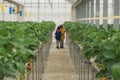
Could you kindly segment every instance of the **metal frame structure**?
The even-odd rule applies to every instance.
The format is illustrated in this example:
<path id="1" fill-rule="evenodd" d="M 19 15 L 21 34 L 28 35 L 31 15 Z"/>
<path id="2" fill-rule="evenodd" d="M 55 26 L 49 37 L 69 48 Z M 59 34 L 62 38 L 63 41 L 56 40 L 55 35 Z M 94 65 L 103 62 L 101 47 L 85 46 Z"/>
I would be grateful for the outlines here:
<path id="1" fill-rule="evenodd" d="M 3 0 L 9 3 L 14 4 L 14 5 L 23 7 L 25 6 L 12 0 Z"/>
<path id="2" fill-rule="evenodd" d="M 67 12 L 68 8 L 70 10 L 71 7 L 69 5 L 71 4 L 66 1 L 68 0 L 66 0 L 62 2 L 59 0 L 58 0 L 54 2 L 54 0 L 45 0 L 43 1 L 37 0 L 37 2 L 33 2 L 34 0 L 33 1 L 31 0 L 29 2 L 25 1 L 23 2 L 12 0 L 13 1 L 9 0 L 2 0 L 1 3 L 2 1 L 5 2 L 4 4 L 9 6 L 9 4 L 12 4 L 16 6 L 21 6 L 25 8 L 23 9 L 27 9 L 28 7 L 28 13 L 27 11 L 28 15 L 27 16 L 19 17 L 19 15 L 17 16 L 16 14 L 13 20 L 18 21 L 39 21 L 37 22 L 41 21 L 46 20 L 46 19 L 54 21 L 55 19 L 56 18 L 57 21 L 58 19 L 57 23 L 63 23 L 61 19 L 61 15 L 62 17 L 64 16 L 63 21 L 64 19 L 64 21 L 68 19 L 67 15 L 68 16 Z M 3 13 L 1 13 L 1 17 L 3 17 L 0 19 L 6 21 L 7 19 L 5 18 L 12 17 L 10 14 L 10 17 L 8 13 L 7 15 L 7 11 Z M 30 18 L 29 13 L 33 13 L 31 17 Z M 49 10 L 50 12 L 50 13 L 48 12 Z M 35 10 L 36 12 L 33 11 Z M 55 10 L 56 8 L 56 12 Z M 58 16 L 56 16 L 57 14 Z M 49 15 L 49 19 L 48 17 Z M 53 17 L 55 16 L 57 17 Z M 64 11 L 61 11 L 62 10 Z M 64 15 L 63 14 L 64 12 Z M 9 17 L 6 17 L 7 16 Z"/>
<path id="3" fill-rule="evenodd" d="M 81 46 L 77 43 L 71 41 L 68 35 L 67 34 L 66 40 L 67 42 L 66 43 L 68 44 L 70 52 L 70 55 L 75 66 L 76 72 L 78 75 L 78 80 L 98 80 L 96 77 L 96 75 L 98 71 L 95 67 L 94 68 L 92 62 L 88 61 L 82 53 L 83 53 L 83 51 L 82 46 Z"/>
<path id="4" fill-rule="evenodd" d="M 120 12 L 120 3 L 119 5 L 120 1 L 118 0 L 111 0 L 112 2 L 112 4 L 110 4 L 114 7 L 110 9 L 113 11 L 113 15 L 112 16 L 108 16 L 109 12 L 108 14 L 108 7 L 109 9 L 108 4 L 109 6 L 108 2 L 110 1 L 106 0 L 103 0 L 103 4 L 100 3 L 100 0 L 78 0 L 74 5 L 73 3 L 72 9 L 73 13 L 72 11 L 72 21 L 76 21 L 86 24 L 96 25 L 98 28 L 100 24 L 100 21 L 104 22 L 102 23 L 104 28 L 107 29 L 108 27 L 109 22 L 108 22 L 111 18 L 113 21 L 114 27 L 117 29 L 119 29 L 119 22 L 120 18 L 119 14 L 120 16 L 119 10 Z M 101 4 L 103 6 L 102 11 L 103 9 L 102 15 L 103 13 L 103 17 L 100 13 L 101 10 L 100 9 Z"/>

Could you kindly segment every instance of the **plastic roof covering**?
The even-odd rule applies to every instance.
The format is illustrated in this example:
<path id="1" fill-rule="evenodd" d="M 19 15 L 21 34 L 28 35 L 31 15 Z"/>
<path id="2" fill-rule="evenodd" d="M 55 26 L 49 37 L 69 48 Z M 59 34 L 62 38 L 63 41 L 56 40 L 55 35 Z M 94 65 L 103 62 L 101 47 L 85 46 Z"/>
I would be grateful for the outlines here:
<path id="1" fill-rule="evenodd" d="M 32 2 L 30 1 L 34 2 L 38 2 L 38 0 L 14 0 L 12 1 L 23 2 L 25 1 L 26 2 Z M 63 2 L 67 1 L 71 3 L 71 4 L 76 2 L 78 0 L 59 0 L 59 2 Z M 49 0 L 47 1 L 53 2 L 57 2 L 57 0 Z M 46 0 L 39 0 L 43 2 Z"/>
<path id="2" fill-rule="evenodd" d="M 73 2 L 78 1 L 76 0 L 12 0 L 17 2 L 20 3 L 32 3 L 30 2 L 34 3 L 38 3 L 38 1 L 41 2 L 45 2 L 43 3 L 47 2 L 45 3 L 49 2 L 53 3 L 51 2 L 58 3 L 58 2 L 59 1 L 59 3 L 65 3 L 63 2 L 69 3 L 67 2 L 71 3 L 75 3 Z"/>
<path id="3" fill-rule="evenodd" d="M 26 8 L 38 8 L 38 5 L 40 6 L 44 5 L 44 7 L 48 6 L 53 8 L 53 9 L 57 7 L 56 6 L 60 8 L 62 7 L 63 8 L 67 8 L 65 7 L 69 8 L 67 7 L 71 8 L 71 4 L 76 1 L 78 0 L 13 0 L 11 1 L 16 1 L 16 2 L 21 4 Z M 4 0 L 0 1 L 2 2 Z M 5 3 L 7 3 L 6 1 Z M 8 4 L 10 4 L 9 2 Z M 15 6 L 14 4 L 13 6 Z M 38 4 L 38 3 L 39 3 L 40 4 Z M 51 6 L 51 5 L 52 5 L 53 6 Z"/>
<path id="4" fill-rule="evenodd" d="M 40 20 L 40 21 L 43 20 L 51 20 L 51 19 L 55 21 L 56 22 L 61 24 L 62 22 L 70 20 L 71 17 L 70 16 L 71 12 L 70 14 L 71 10 L 71 4 L 72 4 L 78 0 L 39 0 L 41 4 L 40 5 L 40 10 L 39 8 L 40 12 L 39 14 Z M 25 17 L 25 21 L 29 20 L 36 21 L 37 21 L 38 15 L 38 0 L 14 0 L 12 1 L 17 1 L 19 3 L 24 5 L 27 12 L 31 12 L 33 17 L 31 18 Z M 108 7 L 108 16 L 112 16 L 113 14 L 113 0 L 109 0 Z M 12 15 L 12 18 L 9 14 L 8 16 L 8 10 L 5 11 L 7 12 L 3 15 L 5 15 L 6 20 L 14 20 L 12 21 L 16 20 L 16 15 Z M 101 3 L 100 8 L 100 13 L 101 15 L 100 14 L 101 18 L 103 14 L 102 11 L 103 13 L 103 7 L 102 9 L 103 5 L 103 0 L 100 0 L 100 5 Z M 49 2 L 49 1 L 53 3 L 56 3 L 54 4 L 53 5 L 53 9 L 51 9 Z M 7 3 L 6 5 L 6 9 L 7 9 L 9 8 L 10 4 L 8 3 L 6 2 L 4 3 Z M 2 20 L 2 14 L 0 11 L 0 20 Z M 110 20 L 107 21 L 111 23 L 114 21 L 110 19 Z M 2 3 L 3 1 L 4 0 L 0 0 L 0 3 Z M 58 2 L 60 3 L 58 7 Z M 66 6 L 65 4 L 66 2 Z M 12 6 L 14 6 L 13 4 Z M 96 13 L 95 11 L 94 13 Z M 45 3 L 47 4 L 44 4 Z"/>
<path id="5" fill-rule="evenodd" d="M 78 0 L 66 0 L 72 4 L 76 2 Z"/>
<path id="6" fill-rule="evenodd" d="M 27 12 L 32 14 L 32 17 L 24 17 L 24 21 L 30 20 L 33 21 L 38 21 L 38 19 L 39 18 L 40 20 L 39 21 L 46 20 L 52 20 L 56 22 L 57 25 L 58 23 L 58 25 L 63 23 L 65 21 L 70 21 L 71 17 L 71 6 L 72 0 L 17 0 L 12 0 L 15 1 L 23 5 L 24 5 L 25 9 Z M 5 15 L 5 19 L 8 20 L 14 20 L 12 21 L 16 20 L 16 16 L 15 18 L 16 15 L 9 15 L 8 13 L 9 9 L 8 11 L 10 5 L 14 6 L 12 7 L 16 6 L 9 3 L 5 2 L 6 4 L 5 3 L 6 7 L 6 11 L 4 15 Z M 2 18 L 2 16 L 0 12 L 0 21 Z M 3 2 L 3 0 L 0 0 L 0 2 Z M 51 2 L 52 6 L 51 8 L 50 4 Z M 37 1 L 39 1 L 40 4 L 37 3 L 39 2 Z M 38 7 L 38 6 L 39 4 L 39 8 Z M 11 17 L 12 16 L 14 17 Z"/>

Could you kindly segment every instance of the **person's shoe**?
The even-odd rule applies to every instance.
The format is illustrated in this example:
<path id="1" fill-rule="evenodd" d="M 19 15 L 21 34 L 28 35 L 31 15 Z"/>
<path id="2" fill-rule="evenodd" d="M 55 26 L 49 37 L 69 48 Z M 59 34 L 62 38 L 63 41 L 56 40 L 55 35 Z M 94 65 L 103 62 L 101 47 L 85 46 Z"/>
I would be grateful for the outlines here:
<path id="1" fill-rule="evenodd" d="M 64 48 L 62 45 L 60 48 Z"/>
<path id="2" fill-rule="evenodd" d="M 56 46 L 57 49 L 59 49 L 59 46 Z"/>

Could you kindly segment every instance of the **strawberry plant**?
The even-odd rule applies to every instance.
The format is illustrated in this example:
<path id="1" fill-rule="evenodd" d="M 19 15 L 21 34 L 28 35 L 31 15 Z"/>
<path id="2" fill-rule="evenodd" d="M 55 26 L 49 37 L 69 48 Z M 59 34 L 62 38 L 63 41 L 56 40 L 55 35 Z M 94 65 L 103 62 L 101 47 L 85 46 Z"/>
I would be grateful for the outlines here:
<path id="1" fill-rule="evenodd" d="M 108 25 L 110 26 L 108 30 L 104 30 L 106 29 L 99 27 L 101 28 L 98 28 L 94 26 L 83 24 L 78 23 L 74 22 L 65 22 L 64 25 L 66 29 L 68 34 L 72 41 L 77 42 L 83 46 L 83 53 L 85 56 L 87 60 L 89 60 L 94 57 L 96 57 L 96 59 L 94 63 L 96 63 L 99 69 L 99 71 L 96 76 L 97 77 L 99 78 L 104 77 L 108 79 L 119 80 L 119 76 L 118 78 L 117 75 L 120 75 L 119 71 L 119 67 L 117 63 L 120 63 L 120 48 L 119 50 L 120 44 L 120 32 L 119 30 L 115 30 L 112 26 L 113 25 Z M 116 63 L 117 65 L 117 66 L 116 68 Z"/>
<path id="2" fill-rule="evenodd" d="M 54 23 L 49 21 L 47 22 L 43 22 L 39 23 L 35 22 L 7 22 L 1 21 L 0 24 L 0 80 L 4 80 L 2 79 L 6 76 L 12 76 L 14 77 L 18 75 L 19 73 L 24 74 L 25 72 L 25 65 L 27 61 L 28 58 L 35 59 L 34 50 L 37 49 L 37 48 L 41 42 L 47 42 L 49 41 L 49 37 L 50 31 L 52 31 L 53 30 L 55 25 Z"/>

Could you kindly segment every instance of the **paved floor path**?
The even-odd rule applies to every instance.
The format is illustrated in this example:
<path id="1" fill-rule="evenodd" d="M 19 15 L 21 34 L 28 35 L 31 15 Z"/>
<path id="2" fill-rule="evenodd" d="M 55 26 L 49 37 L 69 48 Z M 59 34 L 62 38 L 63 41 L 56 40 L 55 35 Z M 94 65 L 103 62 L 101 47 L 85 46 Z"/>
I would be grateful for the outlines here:
<path id="1" fill-rule="evenodd" d="M 78 80 L 77 74 L 75 73 L 75 69 L 71 58 L 70 55 L 67 45 L 66 47 L 66 44 L 64 49 L 57 49 L 56 50 L 55 45 L 56 47 L 55 42 L 53 42 L 50 49 L 50 53 L 47 61 L 46 66 L 44 70 L 44 72 L 42 80 Z"/>

